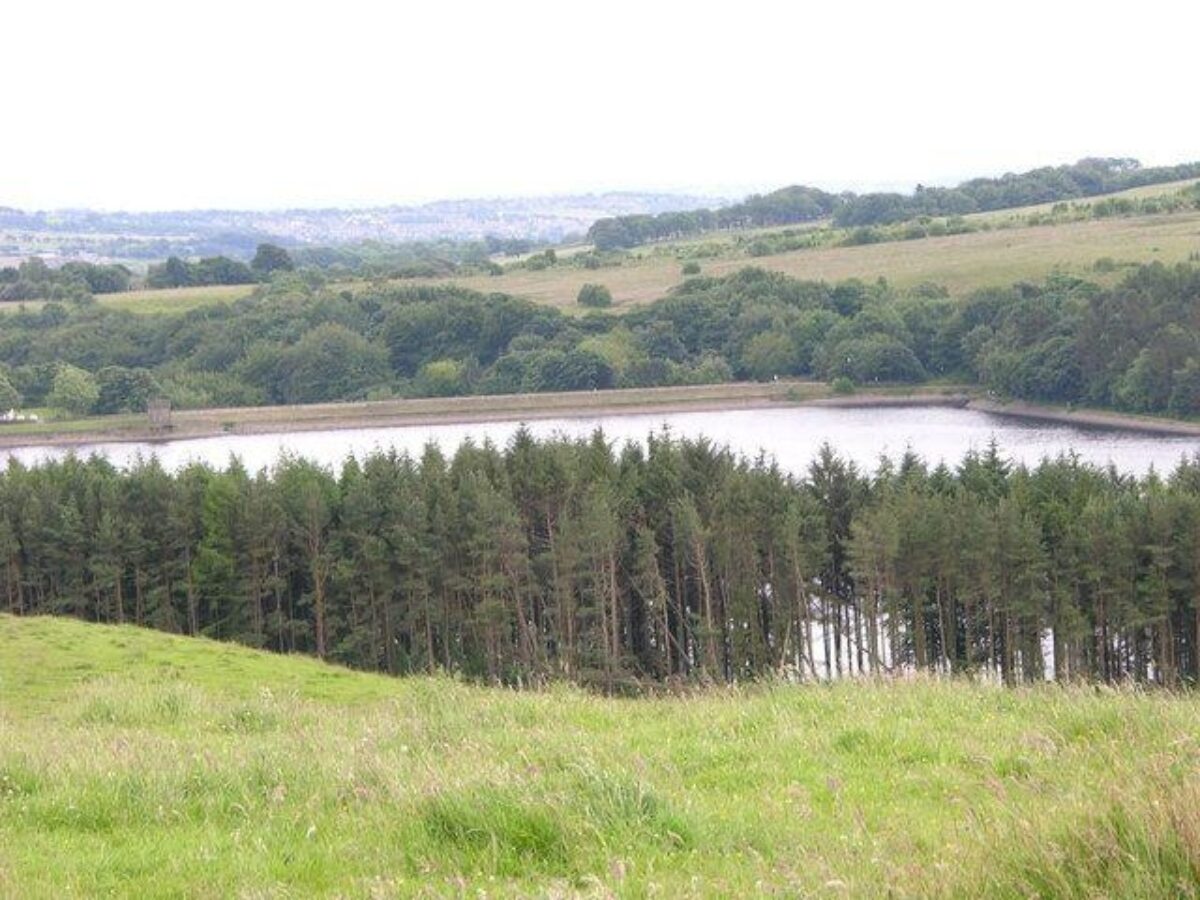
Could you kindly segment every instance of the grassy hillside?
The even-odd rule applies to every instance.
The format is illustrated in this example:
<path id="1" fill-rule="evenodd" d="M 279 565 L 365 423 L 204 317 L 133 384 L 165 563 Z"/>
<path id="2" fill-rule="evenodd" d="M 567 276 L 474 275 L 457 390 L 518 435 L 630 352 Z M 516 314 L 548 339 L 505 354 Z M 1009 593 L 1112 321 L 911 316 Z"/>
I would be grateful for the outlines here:
<path id="1" fill-rule="evenodd" d="M 215 285 L 177 288 L 141 289 L 117 293 L 96 295 L 96 302 L 115 309 L 147 314 L 183 312 L 223 302 L 232 302 L 250 296 L 256 286 L 252 284 L 237 285 Z M 46 301 L 30 300 L 19 303 L 12 302 L 0 304 L 0 313 L 13 311 L 23 306 L 29 309 L 39 309 Z"/>
<path id="2" fill-rule="evenodd" d="M 1200 214 L 1194 212 L 1067 222 L 1053 225 L 1024 226 L 911 241 L 895 241 L 864 246 L 822 247 L 751 258 L 733 249 L 701 264 L 705 274 L 722 275 L 753 265 L 807 279 L 835 281 L 854 277 L 870 280 L 882 277 L 902 288 L 932 282 L 945 286 L 953 294 L 963 294 L 981 287 L 1006 285 L 1018 280 L 1039 281 L 1057 270 L 1105 283 L 1119 277 L 1121 266 L 1154 261 L 1177 263 L 1200 251 Z M 408 280 L 400 283 L 453 283 L 484 292 L 500 291 L 570 311 L 581 311 L 575 300 L 583 283 L 602 283 L 611 290 L 617 308 L 634 306 L 658 299 L 683 280 L 680 262 L 671 255 L 669 245 L 662 245 L 619 267 L 591 270 L 565 265 L 538 271 L 515 269 L 500 275 L 427 280 Z M 98 301 L 114 308 L 143 313 L 181 312 L 250 295 L 254 286 L 240 285 L 162 290 L 142 290 L 98 297 Z M 1096 263 L 1103 258 L 1117 263 L 1116 270 L 1096 271 Z M 364 283 L 350 282 L 341 286 L 353 288 Z M 1005 218 L 1022 211 L 1004 211 Z"/>
<path id="3" fill-rule="evenodd" d="M 856 277 L 871 280 L 883 277 L 903 288 L 934 281 L 958 295 L 985 286 L 1006 285 L 1018 280 L 1039 281 L 1057 270 L 1103 282 L 1115 280 L 1119 266 L 1155 261 L 1177 263 L 1200 251 L 1200 213 L 1190 212 L 1067 222 L 1051 225 L 1027 225 L 1028 216 L 1049 213 L 1054 203 L 969 215 L 967 219 L 1005 225 L 1003 229 L 916 240 L 847 247 L 830 246 L 750 258 L 735 241 L 780 231 L 774 228 L 688 237 L 678 242 L 639 248 L 636 258 L 619 267 L 591 270 L 565 265 L 537 271 L 513 269 L 498 277 L 484 275 L 443 279 L 410 279 L 401 283 L 454 283 L 485 292 L 499 291 L 576 312 L 576 298 L 583 283 L 598 282 L 610 288 L 618 309 L 657 300 L 684 279 L 674 250 L 707 243 L 717 248 L 717 256 L 702 263 L 705 274 L 722 275 L 752 264 L 803 278 L 834 280 Z M 146 313 L 182 312 L 220 302 L 230 302 L 251 295 L 253 284 L 134 291 L 98 296 L 97 301 L 113 308 Z M 1137 200 L 1174 194 L 1197 182 L 1178 181 L 1073 201 L 1078 208 L 1116 199 Z M 1094 264 L 1101 259 L 1117 263 L 1117 268 L 1097 273 Z M 576 245 L 558 251 L 563 260 L 589 247 Z M 825 222 L 793 226 L 795 232 L 817 228 Z M 367 283 L 350 280 L 339 287 L 357 289 Z M 0 311 L 17 308 L 15 304 L 0 304 Z M 36 309 L 42 302 L 29 300 L 25 305 Z"/>
<path id="4" fill-rule="evenodd" d="M 1200 701 L 1194 696 L 1050 688 L 1020 691 L 927 681 L 760 687 L 657 699 L 613 700 L 562 688 L 522 693 L 465 685 L 446 678 L 394 680 L 202 641 L 68 620 L 0 618 L 0 896 L 124 895 L 261 896 L 525 895 L 734 896 L 767 891 L 838 896 L 1200 896 Z"/>
<path id="5" fill-rule="evenodd" d="M 578 309 L 575 299 L 582 284 L 595 281 L 610 287 L 617 307 L 630 307 L 659 298 L 684 279 L 673 249 L 708 244 L 718 255 L 700 262 L 705 274 L 725 275 L 751 264 L 802 278 L 835 281 L 854 277 L 870 280 L 882 277 L 903 288 L 933 281 L 961 295 L 982 287 L 1007 285 L 1019 280 L 1040 281 L 1053 272 L 1065 272 L 1101 282 L 1114 282 L 1122 266 L 1155 261 L 1178 263 L 1200 251 L 1200 213 L 1190 212 L 1031 225 L 1026 220 L 1033 215 L 1049 213 L 1054 203 L 970 215 L 967 219 L 1006 224 L 1003 229 L 910 241 L 894 241 L 863 246 L 828 246 L 750 258 L 733 242 L 780 229 L 764 229 L 687 238 L 675 244 L 660 244 L 634 251 L 642 257 L 617 268 L 591 270 L 562 266 L 537 271 L 513 270 L 498 278 L 481 276 L 451 280 L 480 291 L 498 290 L 569 310 Z M 1080 207 L 1117 199 L 1136 200 L 1176 194 L 1197 182 L 1181 181 L 1143 187 L 1074 202 Z M 1097 260 L 1113 261 L 1117 267 L 1097 272 Z M 818 225 L 796 225 L 790 230 L 801 233 Z"/>
<path id="6" fill-rule="evenodd" d="M 928 281 L 942 285 L 957 296 L 982 287 L 1007 285 L 1019 280 L 1038 282 L 1054 272 L 1064 272 L 1103 282 L 1116 280 L 1123 265 L 1157 261 L 1179 263 L 1200 251 L 1200 214 L 1195 212 L 1069 222 L 1053 225 L 1025 226 L 908 241 L 896 241 L 860 246 L 831 246 L 756 257 L 727 254 L 700 261 L 704 274 L 721 275 L 752 265 L 807 279 L 840 280 L 855 277 L 873 281 L 881 276 L 899 287 L 911 287 Z M 616 268 L 593 270 L 561 266 L 538 271 L 516 270 L 499 277 L 482 276 L 450 280 L 480 291 L 501 291 L 569 310 L 578 308 L 575 298 L 584 282 L 600 283 L 610 288 L 618 309 L 656 300 L 683 280 L 680 262 L 671 256 L 669 246 L 661 245 L 641 258 Z M 1106 273 L 1095 270 L 1098 259 L 1115 261 L 1117 268 Z"/>
<path id="7" fill-rule="evenodd" d="M 146 313 L 158 313 L 181 312 L 221 302 L 232 302 L 249 296 L 255 290 L 255 284 L 238 285 L 217 285 L 177 288 L 155 289 L 145 289 L 117 294 L 99 296 L 98 300 L 115 309 Z"/>

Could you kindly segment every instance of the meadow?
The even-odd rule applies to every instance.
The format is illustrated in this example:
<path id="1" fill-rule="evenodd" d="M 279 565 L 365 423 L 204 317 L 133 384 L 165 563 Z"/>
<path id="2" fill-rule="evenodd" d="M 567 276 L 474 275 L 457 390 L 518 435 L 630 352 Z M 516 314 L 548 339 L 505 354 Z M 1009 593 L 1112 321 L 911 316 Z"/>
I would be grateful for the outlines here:
<path id="1" fill-rule="evenodd" d="M 561 265 L 537 271 L 510 268 L 504 275 L 448 279 L 454 283 L 485 292 L 498 290 L 569 311 L 579 309 L 575 300 L 583 283 L 602 283 L 612 291 L 615 309 L 628 308 L 658 299 L 683 281 L 680 257 L 691 257 L 696 245 L 707 244 L 714 257 L 698 260 L 705 275 L 723 276 L 751 265 L 805 279 L 835 281 L 856 278 L 872 281 L 880 277 L 903 289 L 933 282 L 958 297 L 980 288 L 1009 285 L 1016 281 L 1038 282 L 1055 273 L 1081 277 L 1103 284 L 1114 284 L 1124 268 L 1155 261 L 1171 264 L 1186 261 L 1200 251 L 1200 213 L 1187 212 L 1030 224 L 1028 219 L 1050 213 L 1053 203 L 968 215 L 967 220 L 989 223 L 993 230 L 859 246 L 828 246 L 750 257 L 740 243 L 781 229 L 756 229 L 703 235 L 634 249 L 634 259 L 616 267 L 593 270 Z M 1175 194 L 1197 183 L 1191 180 L 1147 186 L 1075 202 L 1079 209 L 1103 200 L 1138 200 Z M 822 223 L 809 223 L 787 229 L 797 233 L 815 229 Z"/>
<path id="2" fill-rule="evenodd" d="M 117 293 L 96 295 L 96 302 L 113 309 L 144 314 L 180 313 L 220 303 L 231 303 L 249 296 L 254 292 L 255 284 L 237 285 L 215 285 L 175 288 L 143 288 Z M 0 312 L 10 312 L 22 307 L 35 311 L 46 304 L 40 299 L 0 304 Z"/>
<path id="3" fill-rule="evenodd" d="M 700 261 L 703 274 L 722 276 L 751 265 L 805 279 L 833 281 L 855 278 L 872 281 L 882 277 L 899 288 L 911 288 L 928 282 L 942 286 L 955 296 L 981 288 L 1008 285 L 1016 281 L 1038 282 L 1057 272 L 1111 285 L 1128 266 L 1155 261 L 1171 264 L 1185 261 L 1200 250 L 1200 212 L 1067 222 L 1053 225 L 1031 225 L 939 237 L 856 246 L 831 246 L 756 257 L 732 253 Z M 448 280 L 479 291 L 501 291 L 569 311 L 577 309 L 576 296 L 584 283 L 601 283 L 611 290 L 616 310 L 654 301 L 684 280 L 680 261 L 671 256 L 669 245 L 659 245 L 656 251 L 618 267 L 597 270 L 560 266 L 537 271 L 512 270 L 499 277 L 481 276 Z M 1114 265 L 1097 267 L 1099 260 L 1110 260 Z"/>
<path id="4" fill-rule="evenodd" d="M 1194 694 L 1050 686 L 1020 689 L 928 679 L 797 685 L 777 683 L 616 700 L 564 687 L 519 691 L 470 685 L 446 676 L 393 679 L 196 639 L 57 619 L 0 618 L 0 895 L 38 898 L 72 894 L 132 896 L 743 896 L 766 893 L 809 896 L 1200 897 L 1200 702 Z"/>

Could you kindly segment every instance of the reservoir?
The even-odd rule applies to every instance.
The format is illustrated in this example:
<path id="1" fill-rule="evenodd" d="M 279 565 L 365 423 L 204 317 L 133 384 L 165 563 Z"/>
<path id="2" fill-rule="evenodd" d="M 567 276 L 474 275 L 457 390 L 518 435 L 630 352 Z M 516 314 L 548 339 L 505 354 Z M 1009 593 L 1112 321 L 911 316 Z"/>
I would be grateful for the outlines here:
<path id="1" fill-rule="evenodd" d="M 1084 461 L 1141 476 L 1151 469 L 1167 475 L 1182 458 L 1200 452 L 1200 438 L 1115 429 L 1090 428 L 998 415 L 967 409 L 921 405 L 855 408 L 838 408 L 797 405 L 722 411 L 686 411 L 535 419 L 526 426 L 537 437 L 587 437 L 600 428 L 610 442 L 645 441 L 647 435 L 667 429 L 675 437 L 704 438 L 751 458 L 764 453 L 790 472 L 802 474 L 826 441 L 838 454 L 871 472 L 884 454 L 896 460 L 910 448 L 932 465 L 944 461 L 953 467 L 970 450 L 983 451 L 994 439 L 1002 455 L 1013 462 L 1035 465 L 1043 458 L 1074 452 Z M 450 454 L 463 441 L 507 443 L 520 426 L 520 420 L 260 434 L 237 434 L 159 442 L 100 443 L 67 448 L 48 446 L 20 447 L 0 450 L 0 461 L 11 457 L 28 464 L 75 455 L 101 454 L 120 467 L 140 457 L 156 455 L 167 469 L 176 469 L 196 460 L 221 468 L 234 454 L 252 471 L 269 466 L 285 452 L 335 467 L 350 455 L 361 457 L 373 451 L 391 449 L 416 455 L 431 441 Z"/>

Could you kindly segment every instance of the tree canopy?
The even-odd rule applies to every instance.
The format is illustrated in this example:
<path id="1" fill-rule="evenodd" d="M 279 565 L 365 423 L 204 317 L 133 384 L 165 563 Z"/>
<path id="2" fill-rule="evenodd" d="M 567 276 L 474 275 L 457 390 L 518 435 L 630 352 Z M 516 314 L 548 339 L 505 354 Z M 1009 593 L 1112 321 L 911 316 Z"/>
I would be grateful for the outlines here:
<path id="1" fill-rule="evenodd" d="M 260 276 L 268 276 L 277 271 L 292 271 L 295 267 L 293 261 L 287 251 L 281 247 L 268 243 L 260 243 L 257 248 L 249 267 Z"/>
<path id="2" fill-rule="evenodd" d="M 807 377 L 865 385 L 947 379 L 977 383 L 1002 396 L 1185 416 L 1200 415 L 1200 322 L 1193 313 L 1200 294 L 1200 265 L 1135 267 L 1111 288 L 1064 276 L 954 297 L 927 285 L 901 291 L 881 281 L 812 282 L 750 267 L 723 277 L 693 276 L 660 300 L 614 315 L 598 308 L 581 317 L 503 294 L 483 294 L 451 286 L 373 285 L 357 292 L 333 290 L 299 273 L 282 273 L 249 298 L 177 314 L 140 315 L 106 308 L 52 303 L 7 314 L 0 335 L 0 371 L 30 406 L 44 405 L 62 365 L 86 372 L 103 387 L 88 411 L 142 408 L 148 391 L 162 392 L 177 408 L 365 399 L 369 397 L 504 393 L 690 384 L 735 379 Z"/>

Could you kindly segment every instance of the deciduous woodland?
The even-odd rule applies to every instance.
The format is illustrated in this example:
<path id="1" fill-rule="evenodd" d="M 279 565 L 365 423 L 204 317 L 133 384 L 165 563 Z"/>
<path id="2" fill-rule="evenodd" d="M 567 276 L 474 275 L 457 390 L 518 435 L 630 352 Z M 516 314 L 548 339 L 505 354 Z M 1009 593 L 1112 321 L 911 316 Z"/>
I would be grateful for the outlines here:
<path id="1" fill-rule="evenodd" d="M 151 459 L 123 471 L 98 458 L 8 468 L 0 478 L 0 579 L 6 609 L 18 614 L 55 613 L 201 635 L 396 673 L 441 670 L 511 684 L 563 679 L 612 690 L 678 679 L 731 682 L 778 675 L 801 679 L 916 670 L 982 675 L 1011 682 L 1056 678 L 1194 685 L 1200 673 L 1200 460 L 1184 461 L 1167 477 L 1132 478 L 1063 457 L 1031 469 L 1010 467 L 993 450 L 932 469 L 911 455 L 865 474 L 825 449 L 803 477 L 790 477 L 764 458 L 748 462 L 710 444 L 652 435 L 647 444 L 612 448 L 598 432 L 590 441 L 538 441 L 522 430 L 506 448 L 465 444 L 449 459 L 430 446 L 419 459 L 380 453 L 332 472 L 301 459 L 282 458 L 273 469 L 250 474 L 234 460 L 222 471 L 195 464 L 172 475 Z"/>
<path id="2" fill-rule="evenodd" d="M 1006 396 L 1189 416 L 1200 413 L 1200 266 L 1151 264 L 1132 270 L 1112 289 L 1066 276 L 953 298 L 934 286 L 901 292 L 884 283 L 803 281 L 759 269 L 687 280 L 667 297 L 619 316 L 597 311 L 578 317 L 513 297 L 448 287 L 375 287 L 356 293 L 313 287 L 296 276 L 274 282 L 253 298 L 173 315 L 139 315 L 102 308 L 51 305 L 7 315 L 0 324 L 0 395 L 7 404 L 46 405 L 85 414 L 145 409 L 148 397 L 164 393 L 176 407 L 233 406 L 378 398 L 600 389 L 808 376 L 867 384 L 951 379 L 977 383 Z"/>

